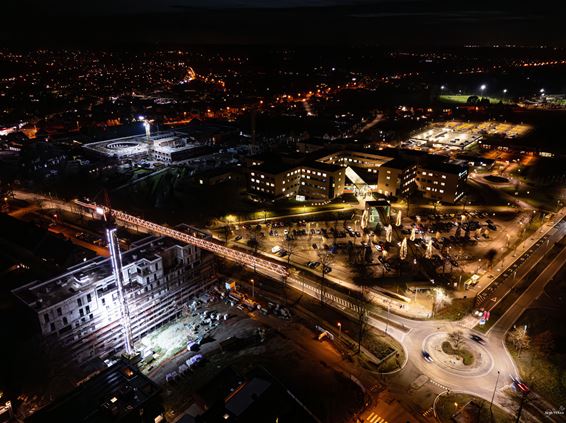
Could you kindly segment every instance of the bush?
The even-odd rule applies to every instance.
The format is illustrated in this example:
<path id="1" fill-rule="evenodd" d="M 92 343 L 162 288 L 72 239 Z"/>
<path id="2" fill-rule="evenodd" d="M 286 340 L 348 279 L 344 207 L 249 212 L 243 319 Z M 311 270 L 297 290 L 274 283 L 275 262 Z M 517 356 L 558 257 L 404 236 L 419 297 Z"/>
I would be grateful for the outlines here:
<path id="1" fill-rule="evenodd" d="M 444 353 L 451 355 L 455 355 L 461 357 L 463 361 L 463 364 L 467 366 L 471 365 L 474 361 L 474 357 L 472 353 L 466 349 L 462 348 L 458 350 L 454 349 L 448 340 L 442 343 L 442 349 Z"/>

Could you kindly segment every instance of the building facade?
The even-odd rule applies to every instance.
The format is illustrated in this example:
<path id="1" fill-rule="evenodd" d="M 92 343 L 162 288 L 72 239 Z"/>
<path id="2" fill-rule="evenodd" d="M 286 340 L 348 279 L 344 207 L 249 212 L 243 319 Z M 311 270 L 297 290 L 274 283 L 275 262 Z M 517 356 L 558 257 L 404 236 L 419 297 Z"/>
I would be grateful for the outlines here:
<path id="1" fill-rule="evenodd" d="M 445 163 L 423 164 L 418 165 L 416 181 L 418 189 L 423 193 L 423 197 L 434 201 L 438 201 L 448 203 L 454 203 L 464 196 L 468 173 L 468 165 L 458 162 Z"/>
<path id="2" fill-rule="evenodd" d="M 310 200 L 330 200 L 342 195 L 344 190 L 345 178 L 344 168 L 337 166 L 314 162 L 314 163 L 300 165 L 272 164 L 263 163 L 259 165 L 253 166 L 249 169 L 249 175 L 248 192 L 252 195 L 276 200 L 286 198 L 293 198 L 300 194 Z"/>
<path id="3" fill-rule="evenodd" d="M 386 196 L 390 196 L 403 197 L 411 194 L 416 188 L 416 181 L 417 165 L 413 162 L 401 159 L 393 159 L 379 166 L 377 184 L 377 192 Z"/>
<path id="4" fill-rule="evenodd" d="M 116 280 L 113 275 L 110 259 L 100 257 L 70 268 L 65 274 L 46 281 L 36 281 L 14 290 L 14 294 L 36 314 L 42 335 L 50 341 L 59 343 L 69 354 L 69 358 L 81 364 L 95 357 L 105 358 L 124 350 L 124 340 Z M 132 338 L 134 342 L 165 323 L 179 317 L 184 307 L 195 296 L 215 282 L 214 256 L 191 245 L 184 245 L 172 239 L 149 237 L 135 244 L 129 251 L 122 253 L 124 281 L 124 294 L 130 313 Z"/>

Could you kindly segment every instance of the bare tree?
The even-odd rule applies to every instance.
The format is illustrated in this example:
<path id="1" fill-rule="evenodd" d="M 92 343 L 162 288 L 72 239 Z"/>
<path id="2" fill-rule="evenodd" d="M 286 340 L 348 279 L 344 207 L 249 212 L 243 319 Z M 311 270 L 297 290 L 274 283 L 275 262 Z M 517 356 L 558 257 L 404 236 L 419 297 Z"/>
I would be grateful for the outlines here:
<path id="1" fill-rule="evenodd" d="M 322 276 L 320 284 L 320 296 L 321 294 L 320 300 L 322 306 L 324 304 L 325 288 L 325 276 L 329 271 L 329 266 L 333 263 L 334 259 L 334 255 L 328 251 L 318 249 L 318 257 L 321 264 L 321 276 Z"/>
<path id="2" fill-rule="evenodd" d="M 225 244 L 229 243 L 228 242 L 228 238 L 231 232 L 230 227 L 229 225 L 225 225 L 221 227 L 221 232 L 224 238 Z"/>
<path id="3" fill-rule="evenodd" d="M 358 327 L 357 338 L 357 353 L 359 354 L 361 350 L 361 345 L 368 328 L 368 310 L 369 300 L 367 294 L 367 287 L 361 285 L 361 289 L 354 297 L 354 301 L 356 313 L 356 318 Z"/>
<path id="4" fill-rule="evenodd" d="M 514 347 L 517 351 L 520 356 L 521 351 L 530 347 L 530 337 L 527 333 L 526 327 L 521 326 L 517 327 L 510 332 L 508 336 L 509 341 L 513 344 Z"/>
<path id="5" fill-rule="evenodd" d="M 287 263 L 290 264 L 291 255 L 293 254 L 296 249 L 296 242 L 294 238 L 288 235 L 285 239 L 284 244 L 284 248 L 287 253 Z"/>
<path id="6" fill-rule="evenodd" d="M 463 333 L 461 330 L 457 330 L 452 332 L 447 336 L 449 340 L 456 350 L 459 350 L 463 344 L 465 338 Z"/>
<path id="7" fill-rule="evenodd" d="M 254 256 L 256 256 L 258 250 L 262 247 L 263 243 L 263 239 L 260 235 L 261 229 L 260 225 L 253 225 L 247 228 L 248 243 L 247 241 L 248 246 L 252 248 Z M 256 272 L 255 260 L 254 262 L 254 274 Z"/>

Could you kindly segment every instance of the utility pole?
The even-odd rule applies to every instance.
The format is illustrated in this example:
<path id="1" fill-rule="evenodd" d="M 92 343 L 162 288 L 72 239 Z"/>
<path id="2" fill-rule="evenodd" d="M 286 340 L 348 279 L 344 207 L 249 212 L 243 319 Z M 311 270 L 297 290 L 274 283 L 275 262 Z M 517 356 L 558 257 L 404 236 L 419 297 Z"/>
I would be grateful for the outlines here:
<path id="1" fill-rule="evenodd" d="M 490 404 L 490 413 L 491 419 L 493 419 L 492 410 L 493 403 L 496 391 L 499 378 L 500 374 L 500 371 L 497 372 L 497 377 L 496 382 L 495 384 L 493 393 Z"/>

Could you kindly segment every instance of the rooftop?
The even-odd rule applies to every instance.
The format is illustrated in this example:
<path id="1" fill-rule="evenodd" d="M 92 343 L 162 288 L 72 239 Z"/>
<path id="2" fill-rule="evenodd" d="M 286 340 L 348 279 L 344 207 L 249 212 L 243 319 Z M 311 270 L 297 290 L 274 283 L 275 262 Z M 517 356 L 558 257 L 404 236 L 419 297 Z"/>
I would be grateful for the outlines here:
<path id="1" fill-rule="evenodd" d="M 151 421 L 163 411 L 159 401 L 159 387 L 142 373 L 134 366 L 121 360 L 99 374 L 93 377 L 69 393 L 41 409 L 25 420 L 29 423 L 45 423 L 70 421 L 88 423 L 128 422 Z M 143 420 L 139 419 L 141 415 L 145 416 Z"/>
<path id="2" fill-rule="evenodd" d="M 93 283 L 112 277 L 112 270 L 110 258 L 97 257 L 90 260 L 68 268 L 66 272 L 46 281 L 35 281 L 14 290 L 13 293 L 28 306 L 38 311 L 46 309 L 82 292 L 90 292 L 96 287 Z M 174 239 L 163 237 L 149 237 L 134 244 L 132 249 L 122 253 L 122 262 L 124 268 L 135 263 L 143 266 L 144 260 L 148 264 L 159 259 L 165 251 L 176 246 L 180 246 L 184 244 Z"/>

